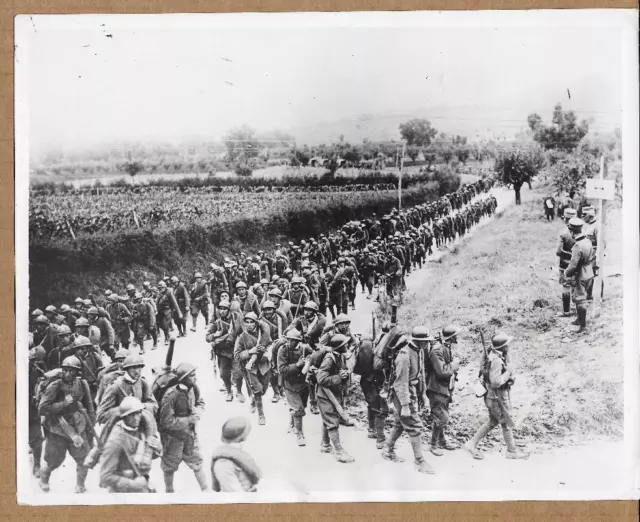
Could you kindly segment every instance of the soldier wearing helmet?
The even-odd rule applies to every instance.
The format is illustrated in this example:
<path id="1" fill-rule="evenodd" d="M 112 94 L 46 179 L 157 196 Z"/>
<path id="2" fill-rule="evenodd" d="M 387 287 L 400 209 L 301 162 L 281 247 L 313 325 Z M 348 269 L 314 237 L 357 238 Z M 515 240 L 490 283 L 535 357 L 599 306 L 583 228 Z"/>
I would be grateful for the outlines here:
<path id="1" fill-rule="evenodd" d="M 492 430 L 497 426 L 501 425 L 505 442 L 507 446 L 506 458 L 511 459 L 526 459 L 529 455 L 525 452 L 519 450 L 515 443 L 513 432 L 514 423 L 512 417 L 512 409 L 510 395 L 510 390 L 515 381 L 515 373 L 508 352 L 512 339 L 502 331 L 492 336 L 491 345 L 487 353 L 483 356 L 480 373 L 486 392 L 484 399 L 489 415 L 489 420 L 479 429 L 471 440 L 464 444 L 464 448 L 476 459 L 481 460 L 485 457 L 477 447 L 480 441 Z"/>
<path id="2" fill-rule="evenodd" d="M 142 375 L 142 370 L 145 364 L 141 356 L 137 354 L 129 354 L 125 359 L 122 366 L 124 374 L 114 380 L 112 385 L 106 390 L 98 407 L 97 418 L 99 423 L 111 426 L 118 417 L 118 408 L 125 397 L 130 396 L 134 396 L 141 401 L 152 420 L 158 409 L 158 405 L 151 391 L 151 387 L 147 381 Z M 102 431 L 108 431 L 107 427 Z"/>
<path id="3" fill-rule="evenodd" d="M 341 418 L 335 405 L 331 399 L 332 395 L 339 404 L 343 403 L 344 384 L 348 379 L 350 374 L 344 356 L 350 338 L 340 334 L 335 334 L 327 345 L 328 349 L 321 362 L 316 374 L 317 384 L 316 395 L 322 421 L 322 437 L 321 452 L 331 452 L 331 445 L 333 445 L 334 455 L 339 462 L 346 463 L 354 462 L 354 458 L 346 452 L 342 446 L 339 434 L 339 426 L 341 422 Z"/>
<path id="4" fill-rule="evenodd" d="M 285 329 L 293 322 L 293 315 L 291 312 L 291 303 L 287 299 L 283 299 L 283 293 L 278 287 L 274 287 L 270 288 L 267 294 L 268 299 L 273 302 L 276 308 L 281 314 L 285 321 L 287 325 Z"/>
<path id="5" fill-rule="evenodd" d="M 403 336 L 395 345 L 401 348 L 397 351 L 392 365 L 390 398 L 394 405 L 394 419 L 393 428 L 386 441 L 382 457 L 393 462 L 404 462 L 395 452 L 395 444 L 404 431 L 409 436 L 414 456 L 414 465 L 417 471 L 427 474 L 434 474 L 433 470 L 425 460 L 422 448 L 421 438 L 424 427 L 420 414 L 419 402 L 424 393 L 424 383 L 423 379 L 424 365 L 424 349 L 420 346 L 429 341 L 428 330 L 423 327 L 417 327 L 413 330 L 410 342 Z"/>
<path id="6" fill-rule="evenodd" d="M 186 337 L 186 319 L 191 307 L 190 295 L 186 288 L 185 284 L 175 275 L 170 278 L 170 285 L 173 290 L 174 296 L 178 306 L 179 311 L 174 310 L 173 315 L 173 319 L 177 327 L 179 337 Z"/>
<path id="7" fill-rule="evenodd" d="M 229 291 L 229 284 L 224 269 L 214 263 L 211 263 L 209 272 L 206 281 L 213 304 L 214 308 L 214 313 L 217 306 L 221 299 L 220 293 L 224 291 Z"/>
<path id="8" fill-rule="evenodd" d="M 93 403 L 87 382 L 79 377 L 82 370 L 81 362 L 74 356 L 69 356 L 62 363 L 62 375 L 60 379 L 53 380 L 46 388 L 40 400 L 38 410 L 40 415 L 44 417 L 46 440 L 44 455 L 45 464 L 41 468 L 39 485 L 43 491 L 48 492 L 50 488 L 49 484 L 51 473 L 64 462 L 67 452 L 76 462 L 76 493 L 86 492 L 85 482 L 88 470 L 83 464 L 89 450 L 95 416 Z"/>
<path id="9" fill-rule="evenodd" d="M 156 302 L 156 307 L 158 314 L 157 323 L 164 333 L 165 341 L 165 345 L 169 345 L 169 332 L 174 329 L 172 320 L 173 316 L 177 317 L 181 320 L 182 314 L 175 297 L 172 289 L 168 287 L 165 281 L 159 281 L 158 286 L 159 291 Z"/>
<path id="10" fill-rule="evenodd" d="M 157 349 L 157 340 L 156 317 L 155 309 L 148 300 L 144 300 L 141 292 L 136 292 L 133 298 L 132 308 L 132 312 L 134 319 L 134 335 L 135 341 L 140 347 L 140 353 L 145 354 L 144 342 L 148 335 L 151 335 L 153 342 L 153 349 Z"/>
<path id="11" fill-rule="evenodd" d="M 46 367 L 50 370 L 57 368 L 60 368 L 63 361 L 67 356 L 72 355 L 70 348 L 72 340 L 72 333 L 69 327 L 63 324 L 56 329 L 56 341 L 53 348 L 47 352 L 45 361 Z"/>
<path id="12" fill-rule="evenodd" d="M 100 372 L 99 377 L 98 390 L 95 399 L 96 403 L 99 405 L 106 390 L 116 379 L 124 374 L 123 365 L 126 358 L 129 354 L 128 350 L 121 348 L 115 353 L 114 361 Z"/>
<path id="13" fill-rule="evenodd" d="M 115 354 L 114 344 L 115 342 L 115 334 L 111 323 L 105 315 L 101 314 L 97 307 L 92 307 L 88 309 L 87 313 L 90 325 L 96 327 L 100 331 L 99 341 L 100 349 L 106 353 L 112 361 Z"/>
<path id="14" fill-rule="evenodd" d="M 424 339 L 422 348 L 426 349 L 425 368 L 427 377 L 426 392 L 428 398 L 433 419 L 433 425 L 430 449 L 433 455 L 442 456 L 442 449 L 450 450 L 457 449 L 458 446 L 446 437 L 445 430 L 450 421 L 449 410 L 451 402 L 457 373 L 461 364 L 459 359 L 453 355 L 453 347 L 458 341 L 457 337 L 463 329 L 455 325 L 448 325 L 442 329 L 439 341 L 433 347 L 429 348 L 429 335 L 426 329 L 421 334 Z"/>
<path id="15" fill-rule="evenodd" d="M 209 307 L 211 299 L 208 286 L 203 278 L 202 273 L 196 272 L 194 275 L 194 281 L 190 288 L 190 296 L 191 304 L 190 308 L 192 319 L 192 326 L 191 331 L 195 332 L 196 330 L 198 315 L 202 314 L 205 324 L 205 328 L 207 328 L 209 316 Z"/>
<path id="16" fill-rule="evenodd" d="M 91 325 L 88 319 L 84 317 L 80 317 L 76 320 L 75 327 L 75 336 L 83 336 L 88 338 L 99 354 L 102 352 L 99 347 L 100 343 L 100 331 L 97 326 Z"/>
<path id="17" fill-rule="evenodd" d="M 257 316 L 260 314 L 260 307 L 256 295 L 249 289 L 244 281 L 238 281 L 236 285 L 236 294 L 233 299 L 239 303 L 241 314 L 246 314 L 252 312 Z"/>
<path id="18" fill-rule="evenodd" d="M 33 466 L 32 470 L 33 474 L 36 478 L 40 478 L 40 469 L 42 457 L 42 444 L 44 439 L 42 433 L 41 418 L 38 411 L 38 403 L 36 396 L 38 385 L 45 375 L 46 370 L 45 359 L 46 353 L 43 347 L 38 345 L 33 347 L 29 350 L 29 417 L 29 437 L 28 441 L 33 457 Z"/>
<path id="19" fill-rule="evenodd" d="M 33 333 L 33 339 L 34 345 L 41 345 L 47 353 L 51 352 L 58 344 L 57 335 L 57 328 L 55 325 L 51 325 L 50 322 L 44 314 L 39 316 L 34 319 L 35 329 Z"/>
<path id="20" fill-rule="evenodd" d="M 196 381 L 196 367 L 189 363 L 181 362 L 176 369 L 177 384 L 167 390 L 161 401 L 158 427 L 162 441 L 163 451 L 161 463 L 161 468 L 164 473 L 165 489 L 167 493 L 174 493 L 174 475 L 182 461 L 193 471 L 200 487 L 203 492 L 208 489 L 205 471 L 202 466 L 203 460 L 200 449 L 196 428 L 198 422 L 204 411 L 205 404 Z"/>
<path id="21" fill-rule="evenodd" d="M 277 311 L 274 302 L 268 300 L 263 302 L 262 307 L 262 313 L 259 318 L 267 327 L 269 331 L 269 335 L 272 341 L 268 348 L 267 348 L 271 365 L 271 374 L 270 381 L 273 392 L 272 402 L 277 403 L 281 398 L 278 370 L 277 369 L 277 351 L 280 345 L 278 341 L 281 338 L 284 331 L 288 325 L 281 312 Z"/>
<path id="22" fill-rule="evenodd" d="M 95 350 L 91 342 L 87 337 L 81 336 L 77 336 L 72 345 L 72 350 L 81 363 L 82 369 L 80 376 L 88 383 L 92 399 L 95 402 L 99 384 L 99 377 L 100 373 L 104 368 L 104 364 L 101 357 Z"/>
<path id="23" fill-rule="evenodd" d="M 563 217 L 567 227 L 560 235 L 556 254 L 559 258 L 559 281 L 562 287 L 562 297 L 563 311 L 557 315 L 567 317 L 571 315 L 571 287 L 569 278 L 565 276 L 564 271 L 568 266 L 571 259 L 571 251 L 575 241 L 572 236 L 568 226 L 570 219 L 576 216 L 576 211 L 572 208 L 565 208 Z"/>
<path id="24" fill-rule="evenodd" d="M 294 329 L 285 334 L 285 340 L 280 343 L 276 356 L 278 373 L 281 378 L 291 418 L 290 428 L 294 430 L 296 434 L 298 447 L 306 445 L 303 429 L 303 419 L 309 398 L 309 386 L 306 381 L 306 376 L 303 372 L 306 363 L 313 352 L 312 348 L 303 342 L 302 336 L 299 331 Z"/>
<path id="25" fill-rule="evenodd" d="M 84 305 L 84 301 L 82 298 L 78 297 L 74 299 L 74 309 L 78 312 L 79 316 L 86 317 L 86 309 Z"/>
<path id="26" fill-rule="evenodd" d="M 594 278 L 592 278 L 586 288 L 587 300 L 593 300 L 593 286 L 594 280 L 598 273 L 597 258 L 598 236 L 598 226 L 596 218 L 596 209 L 592 206 L 586 206 L 583 210 L 583 217 L 585 224 L 583 227 L 583 232 L 590 241 L 592 245 L 592 256 L 591 260 L 592 270 L 594 274 Z"/>
<path id="27" fill-rule="evenodd" d="M 128 349 L 130 343 L 131 337 L 130 323 L 132 322 L 133 317 L 129 309 L 121 300 L 117 294 L 112 294 L 109 298 L 112 303 L 108 306 L 107 310 L 112 320 L 111 322 L 114 333 L 114 345 L 117 349 L 120 345 Z"/>
<path id="28" fill-rule="evenodd" d="M 238 402 L 244 402 L 245 398 L 242 392 L 242 385 L 243 379 L 239 364 L 234 358 L 234 348 L 236 332 L 241 331 L 242 318 L 241 313 L 230 311 L 231 303 L 226 299 L 219 302 L 217 309 L 219 316 L 210 323 L 205 340 L 211 344 L 212 358 L 216 358 L 222 380 L 226 390 L 226 401 L 230 403 L 233 399 L 232 383 L 236 385 L 237 393 Z"/>
<path id="29" fill-rule="evenodd" d="M 312 301 L 307 301 L 303 307 L 303 314 L 298 316 L 289 326 L 286 331 L 296 329 L 302 334 L 304 341 L 314 348 L 318 343 L 326 325 L 326 320 L 325 316 L 319 313 L 318 305 Z"/>
<path id="30" fill-rule="evenodd" d="M 310 300 L 310 295 L 306 285 L 303 285 L 304 279 L 300 277 L 296 276 L 292 278 L 290 288 L 284 293 L 283 297 L 291 303 L 291 312 L 294 319 L 302 314 L 304 304 Z"/>
<path id="31" fill-rule="evenodd" d="M 258 423 L 263 426 L 266 422 L 264 414 L 262 398 L 268 387 L 271 375 L 270 363 L 265 355 L 267 347 L 271 344 L 271 339 L 268 326 L 252 312 L 248 312 L 244 317 L 242 331 L 235 340 L 234 353 L 234 358 L 239 362 L 248 386 L 251 390 L 251 402 L 252 410 L 257 409 L 258 415 Z"/>
<path id="32" fill-rule="evenodd" d="M 584 221 L 578 218 L 572 218 L 569 222 L 569 229 L 574 240 L 574 243 L 571 250 L 571 257 L 568 265 L 564 272 L 564 276 L 570 281 L 571 289 L 571 297 L 576 306 L 577 318 L 573 324 L 579 325 L 578 333 L 583 332 L 586 328 L 587 302 L 587 291 L 590 286 L 594 277 L 593 266 L 593 248 L 592 244 L 583 231 Z"/>
<path id="33" fill-rule="evenodd" d="M 156 492 L 149 484 L 149 476 L 152 460 L 162 454 L 162 445 L 156 431 L 151 432 L 143 414 L 144 406 L 136 397 L 125 397 L 119 408 L 119 420 L 112 429 L 104 447 L 101 461 L 100 478 L 100 487 L 107 488 L 110 493 L 143 493 Z M 136 458 L 133 464 L 130 460 L 134 454 Z"/>
<path id="34" fill-rule="evenodd" d="M 65 318 L 62 324 L 66 324 L 71 330 L 73 334 L 75 331 L 75 325 L 76 319 L 81 316 L 73 309 L 67 304 L 63 304 L 60 309 L 60 314 Z"/>

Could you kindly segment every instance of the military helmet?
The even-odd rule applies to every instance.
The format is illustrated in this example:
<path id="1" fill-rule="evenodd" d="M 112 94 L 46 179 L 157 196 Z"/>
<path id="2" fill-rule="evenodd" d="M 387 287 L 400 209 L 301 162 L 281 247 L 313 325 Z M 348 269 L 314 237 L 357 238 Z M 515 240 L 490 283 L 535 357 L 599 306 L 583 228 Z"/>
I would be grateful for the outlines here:
<path id="1" fill-rule="evenodd" d="M 127 293 L 128 292 L 133 291 L 135 291 L 135 288 L 133 284 L 128 284 L 126 288 Z"/>
<path id="2" fill-rule="evenodd" d="M 260 281 L 260 285 L 268 285 L 269 283 L 269 282 L 266 278 L 262 278 Z"/>
<path id="3" fill-rule="evenodd" d="M 75 323 L 75 327 L 76 329 L 79 327 L 86 327 L 90 326 L 88 319 L 84 317 L 81 317 L 77 319 Z"/>
<path id="4" fill-rule="evenodd" d="M 244 316 L 244 320 L 245 322 L 248 320 L 258 323 L 258 318 L 256 314 L 253 312 L 249 312 Z"/>
<path id="5" fill-rule="evenodd" d="M 222 426 L 221 440 L 225 443 L 238 443 L 246 440 L 251 430 L 251 423 L 246 417 L 231 417 Z"/>
<path id="6" fill-rule="evenodd" d="M 282 298 L 282 293 L 280 289 L 279 288 L 275 288 L 268 291 L 268 293 L 269 296 L 275 296 L 281 298 Z"/>
<path id="7" fill-rule="evenodd" d="M 190 363 L 186 362 L 182 362 L 177 366 L 176 371 L 177 376 L 179 382 L 196 371 L 196 366 Z"/>
<path id="8" fill-rule="evenodd" d="M 334 334 L 329 341 L 328 346 L 335 350 L 344 346 L 350 341 L 350 337 L 342 334 Z"/>
<path id="9" fill-rule="evenodd" d="M 171 277 L 170 280 L 172 283 L 176 283 L 180 281 L 179 280 L 178 277 L 174 275 L 174 276 Z"/>
<path id="10" fill-rule="evenodd" d="M 63 360 L 61 367 L 64 368 L 74 369 L 80 371 L 82 370 L 82 365 L 79 359 L 75 356 L 69 356 Z"/>
<path id="11" fill-rule="evenodd" d="M 167 285 L 165 281 L 164 280 L 160 280 L 158 283 L 158 288 L 162 289 L 167 288 Z"/>
<path id="12" fill-rule="evenodd" d="M 44 315 L 40 315 L 35 319 L 35 323 L 38 324 L 49 324 L 50 322 L 48 318 Z"/>
<path id="13" fill-rule="evenodd" d="M 29 350 L 29 361 L 44 361 L 44 360 L 46 356 L 46 352 L 44 348 L 40 345 L 36 346 L 35 346 Z"/>
<path id="14" fill-rule="evenodd" d="M 86 337 L 84 336 L 77 336 L 74 342 L 73 341 L 73 346 L 74 348 L 87 347 L 91 347 L 92 345 L 91 341 Z"/>
<path id="15" fill-rule="evenodd" d="M 83 300 L 81 297 L 77 297 L 76 299 L 75 297 L 74 303 L 79 304 L 83 304 L 84 301 Z"/>
<path id="16" fill-rule="evenodd" d="M 441 332 L 442 340 L 446 341 L 458 335 L 462 330 L 463 329 L 459 327 L 452 324 L 444 327 Z"/>
<path id="17" fill-rule="evenodd" d="M 105 290 L 105 296 L 108 297 L 112 294 L 112 291 L 110 289 L 106 289 L 108 290 Z"/>
<path id="18" fill-rule="evenodd" d="M 286 338 L 289 339 L 295 340 L 302 341 L 303 338 L 301 333 L 296 329 L 293 329 L 288 331 L 285 335 Z"/>
<path id="19" fill-rule="evenodd" d="M 141 412 L 144 408 L 143 404 L 137 397 L 133 396 L 126 396 L 122 401 L 119 406 L 119 417 L 122 418 L 134 413 Z"/>
<path id="20" fill-rule="evenodd" d="M 129 354 L 125 359 L 122 368 L 125 369 L 139 367 L 144 367 L 145 365 L 143 359 L 140 355 L 136 354 Z"/>
<path id="21" fill-rule="evenodd" d="M 96 307 L 91 307 L 87 312 L 88 315 L 98 315 L 99 313 L 98 308 Z"/>
<path id="22" fill-rule="evenodd" d="M 203 277 L 201 273 L 200 272 L 197 272 L 194 274 L 194 278 L 199 279 L 197 278 L 201 278 Z"/>
<path id="23" fill-rule="evenodd" d="M 303 309 L 304 310 L 310 310 L 316 312 L 318 312 L 319 309 L 317 304 L 313 301 L 306 301 L 308 302 L 304 304 Z"/>
<path id="24" fill-rule="evenodd" d="M 238 281 L 236 284 L 236 289 L 247 288 L 247 284 L 246 283 L 242 281 Z"/>
<path id="25" fill-rule="evenodd" d="M 31 316 L 36 318 L 42 315 L 44 315 L 43 314 L 42 310 L 38 309 L 36 309 L 30 314 L 33 315 Z"/>
<path id="26" fill-rule="evenodd" d="M 351 323 L 351 320 L 346 314 L 342 313 L 338 314 L 334 321 L 334 325 L 338 326 L 337 325 L 345 323 Z"/>
<path id="27" fill-rule="evenodd" d="M 304 281 L 301 277 L 297 276 L 294 276 L 291 281 L 292 284 L 302 284 Z"/>
<path id="28" fill-rule="evenodd" d="M 72 333 L 70 328 L 66 325 L 62 325 L 59 327 L 57 332 L 58 336 L 65 335 L 71 335 Z"/>
<path id="29" fill-rule="evenodd" d="M 229 309 L 230 307 L 230 302 L 227 300 L 221 300 L 219 304 L 218 303 L 218 308 L 224 308 Z"/>
<path id="30" fill-rule="evenodd" d="M 114 358 L 115 360 L 122 359 L 127 359 L 125 358 L 129 355 L 129 351 L 128 350 L 124 348 L 120 348 L 115 354 Z"/>
<path id="31" fill-rule="evenodd" d="M 57 309 L 56 307 L 52 305 L 48 305 L 45 309 L 45 312 L 53 313 L 57 313 Z"/>
<path id="32" fill-rule="evenodd" d="M 146 288 L 150 287 L 151 285 L 149 281 L 144 281 L 143 283 L 143 287 Z"/>
<path id="33" fill-rule="evenodd" d="M 142 299 L 143 296 L 141 292 L 139 292 L 139 291 L 135 293 L 134 298 L 135 299 L 137 300 Z"/>
<path id="34" fill-rule="evenodd" d="M 412 341 L 425 341 L 430 339 L 430 334 L 429 329 L 425 326 L 417 326 L 412 329 L 411 338 Z"/>
<path id="35" fill-rule="evenodd" d="M 268 300 L 263 302 L 262 307 L 263 311 L 265 309 L 274 309 L 275 311 L 275 305 L 273 302 L 273 301 Z"/>
<path id="36" fill-rule="evenodd" d="M 497 349 L 501 349 L 506 348 L 513 339 L 502 332 L 499 332 L 494 335 L 491 340 L 493 347 Z"/>
<path id="37" fill-rule="evenodd" d="M 60 309 L 60 313 L 67 313 L 71 312 L 71 307 L 67 304 L 63 304 Z"/>
<path id="38" fill-rule="evenodd" d="M 92 302 L 91 299 L 84 299 L 83 303 L 85 307 L 90 307 L 92 306 Z"/>

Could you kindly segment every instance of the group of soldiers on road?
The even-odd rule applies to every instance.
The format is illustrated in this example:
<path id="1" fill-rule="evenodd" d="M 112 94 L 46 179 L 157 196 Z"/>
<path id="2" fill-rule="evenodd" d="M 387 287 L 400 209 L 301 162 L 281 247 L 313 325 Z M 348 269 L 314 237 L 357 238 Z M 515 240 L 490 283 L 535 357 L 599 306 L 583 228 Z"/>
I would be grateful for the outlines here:
<path id="1" fill-rule="evenodd" d="M 101 461 L 100 486 L 114 492 L 154 491 L 148 480 L 152 460 L 160 457 L 166 492 L 174 492 L 173 477 L 182 461 L 193 471 L 201 490 L 209 489 L 196 429 L 205 405 L 195 377 L 197 367 L 185 362 L 164 372 L 171 378 L 148 383 L 142 375 L 144 343 L 149 338 L 156 349 L 160 330 L 171 352 L 176 338 L 187 336 L 187 314 L 192 315 L 192 332 L 202 314 L 215 368 L 219 372 L 227 401 L 246 402 L 243 385 L 260 426 L 266 423 L 262 398 L 270 387 L 274 403 L 284 398 L 290 413 L 290 427 L 299 446 L 306 446 L 303 422 L 306 410 L 322 416 L 322 452 L 332 453 L 340 463 L 354 461 L 341 444 L 339 426 L 353 424 L 344 411 L 344 398 L 351 373 L 357 373 L 368 405 L 369 435 L 387 460 L 400 461 L 393 448 L 404 430 L 411 438 L 417 471 L 433 473 L 423 454 L 419 436 L 425 430 L 419 413 L 428 400 L 434 420 L 430 451 L 436 456 L 456 447 L 446 436 L 449 406 L 460 361 L 452 353 L 462 329 L 450 325 L 433 338 L 423 326 L 406 335 L 391 323 L 374 339 L 365 339 L 350 333 L 349 303 L 353 309 L 358 281 L 370 299 L 377 284 L 397 299 L 407 273 L 421 266 L 433 245 L 464 235 L 471 226 L 496 210 L 494 196 L 474 197 L 488 190 L 489 184 L 481 180 L 437 201 L 344 226 L 340 232 L 276 248 L 274 257 L 262 251 L 252 257 L 240 253 L 235 260 L 225 259 L 222 267 L 213 262 L 206 277 L 197 272 L 187 285 L 176 276 L 163 278 L 154 286 L 145 281 L 139 290 L 131 283 L 122 296 L 107 291 L 103 297 L 76 298 L 74 305 L 50 306 L 32 313 L 29 359 L 29 443 L 33 456 L 33 470 L 43 491 L 48 491 L 50 476 L 69 453 L 77 465 L 76 492 L 84 492 L 87 471 Z M 499 333 L 487 353 L 483 376 L 490 419 L 484 430 L 502 424 L 509 458 L 524 458 L 512 442 L 508 389 L 514 381 L 506 350 L 511 340 Z M 233 483 L 255 489 L 258 472 L 251 469 L 247 457 L 227 456 L 244 479 Z M 476 458 L 483 458 L 477 447 L 483 430 L 465 447 Z M 390 409 L 393 403 L 394 421 L 392 432 L 385 437 L 384 420 Z M 226 490 L 225 480 L 213 475 L 211 485 Z M 211 468 L 230 469 L 224 462 L 224 453 Z M 230 432 L 247 434 L 242 421 Z M 46 441 L 42 462 L 43 428 Z M 112 361 L 106 366 L 102 354 Z M 328 325 L 327 309 L 333 318 Z"/>

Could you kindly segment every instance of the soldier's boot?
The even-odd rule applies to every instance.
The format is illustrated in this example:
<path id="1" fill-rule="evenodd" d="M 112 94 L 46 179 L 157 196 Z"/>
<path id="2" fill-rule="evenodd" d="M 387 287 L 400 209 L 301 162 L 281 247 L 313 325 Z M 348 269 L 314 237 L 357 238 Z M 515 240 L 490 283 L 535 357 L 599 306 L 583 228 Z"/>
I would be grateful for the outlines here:
<path id="1" fill-rule="evenodd" d="M 264 414 L 262 396 L 260 395 L 256 395 L 255 397 L 255 401 L 257 409 L 258 415 L 258 424 L 261 425 L 265 425 L 266 423 L 266 419 Z"/>
<path id="2" fill-rule="evenodd" d="M 250 398 L 250 409 L 251 413 L 255 413 L 257 408 L 256 405 L 255 396 L 252 395 Z"/>
<path id="3" fill-rule="evenodd" d="M 155 328 L 151 331 L 151 335 L 153 342 L 152 350 L 153 348 L 153 350 L 157 349 L 158 341 L 158 332 L 156 328 Z"/>
<path id="4" fill-rule="evenodd" d="M 431 467 L 426 461 L 424 457 L 422 449 L 422 445 L 420 436 L 411 437 L 411 445 L 413 450 L 414 456 L 414 466 L 417 471 L 421 473 L 430 474 L 435 474 L 435 471 Z"/>
<path id="5" fill-rule="evenodd" d="M 382 457 L 386 460 L 399 463 L 404 462 L 405 459 L 399 456 L 395 452 L 395 444 L 402 434 L 403 430 L 401 426 L 394 426 L 389 435 L 389 438 L 385 441 L 384 445 L 384 449 L 382 453 Z"/>
<path id="6" fill-rule="evenodd" d="M 432 429 L 432 433 L 429 450 L 433 455 L 438 456 L 442 456 L 443 454 L 442 450 L 439 447 L 439 437 L 441 428 L 434 425 Z"/>
<path id="7" fill-rule="evenodd" d="M 173 493 L 175 492 L 174 487 L 174 472 L 165 471 L 164 474 L 165 492 L 168 493 Z"/>
<path id="8" fill-rule="evenodd" d="M 278 386 L 278 380 L 277 375 L 276 377 L 271 379 L 271 385 L 273 392 L 272 403 L 276 403 L 280 401 L 281 397 L 280 392 Z"/>
<path id="9" fill-rule="evenodd" d="M 563 311 L 558 314 L 559 316 L 564 317 L 568 317 L 572 315 L 571 311 L 571 307 L 570 294 L 563 293 L 562 295 Z"/>
<path id="10" fill-rule="evenodd" d="M 464 449 L 468 451 L 474 459 L 479 460 L 484 460 L 484 455 L 477 447 L 479 443 L 496 425 L 488 421 L 480 427 L 471 440 L 464 444 Z"/>
<path id="11" fill-rule="evenodd" d="M 43 492 L 50 492 L 50 487 L 49 482 L 52 471 L 46 462 L 41 468 L 40 473 L 39 486 Z"/>
<path id="12" fill-rule="evenodd" d="M 380 449 L 384 448 L 385 442 L 386 442 L 384 430 L 385 419 L 381 416 L 376 416 L 375 419 L 376 449 Z"/>
<path id="13" fill-rule="evenodd" d="M 338 429 L 333 429 L 328 432 L 330 440 L 334 448 L 334 455 L 337 461 L 343 463 L 351 463 L 355 461 L 353 457 L 346 452 L 342 446 L 340 438 Z"/>
<path id="14" fill-rule="evenodd" d="M 289 426 L 287 432 L 291 434 L 291 433 L 295 433 L 295 422 L 293 414 L 290 414 L 290 421 Z"/>
<path id="15" fill-rule="evenodd" d="M 306 442 L 303 431 L 303 426 L 302 417 L 295 417 L 294 422 L 295 420 L 295 425 L 297 440 L 297 445 L 300 446 L 306 446 Z"/>
<path id="16" fill-rule="evenodd" d="M 440 448 L 442 448 L 449 451 L 458 449 L 459 445 L 452 440 L 448 439 L 445 434 L 443 428 L 440 428 L 439 438 L 438 441 Z"/>
<path id="17" fill-rule="evenodd" d="M 367 433 L 368 438 L 374 439 L 376 438 L 375 423 L 375 417 L 374 412 L 370 409 L 369 408 L 367 412 L 368 422 L 368 435 Z"/>
<path id="18" fill-rule="evenodd" d="M 311 402 L 310 403 L 310 412 L 315 415 L 317 415 L 320 413 L 319 410 L 317 403 L 317 401 L 313 401 Z"/>
<path id="19" fill-rule="evenodd" d="M 197 320 L 197 316 L 192 316 L 192 326 L 191 330 L 192 332 L 196 332 Z"/>
<path id="20" fill-rule="evenodd" d="M 244 403 L 246 399 L 245 398 L 242 392 L 242 381 L 239 382 L 241 383 L 236 383 L 236 398 L 240 403 Z"/>
<path id="21" fill-rule="evenodd" d="M 204 469 L 200 469 L 200 470 L 194 472 L 196 478 L 199 485 L 201 489 L 201 491 L 207 491 L 208 489 L 208 485 L 207 480 L 206 473 Z"/>
<path id="22" fill-rule="evenodd" d="M 75 493 L 86 493 L 86 488 L 85 483 L 88 472 L 88 468 L 82 465 L 77 464 L 76 473 L 76 482 Z"/>
<path id="23" fill-rule="evenodd" d="M 42 443 L 38 442 L 32 446 L 33 462 L 33 467 L 32 471 L 34 476 L 39 479 L 40 475 L 41 463 L 42 447 Z"/>
<path id="24" fill-rule="evenodd" d="M 577 331 L 578 333 L 582 332 L 586 330 L 586 322 L 587 308 L 583 306 L 579 306 L 577 310 L 579 323 L 579 328 Z"/>
<path id="25" fill-rule="evenodd" d="M 525 452 L 518 449 L 515 442 L 512 429 L 506 425 L 502 425 L 503 436 L 506 444 L 507 445 L 506 458 L 511 459 L 529 459 L 529 454 Z"/>
<path id="26" fill-rule="evenodd" d="M 332 452 L 332 448 L 327 428 L 326 427 L 323 422 L 322 427 L 321 446 L 320 451 L 323 453 L 330 453 Z"/>

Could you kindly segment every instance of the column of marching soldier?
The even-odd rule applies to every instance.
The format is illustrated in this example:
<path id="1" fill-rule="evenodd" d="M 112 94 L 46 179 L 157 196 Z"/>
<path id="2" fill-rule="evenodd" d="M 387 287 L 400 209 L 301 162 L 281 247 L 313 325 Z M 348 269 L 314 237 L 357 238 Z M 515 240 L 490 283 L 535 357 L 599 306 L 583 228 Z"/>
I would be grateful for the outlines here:
<path id="1" fill-rule="evenodd" d="M 187 314 L 192 314 L 192 332 L 203 314 L 215 369 L 220 372 L 227 401 L 245 402 L 244 384 L 259 425 L 266 422 L 262 401 L 269 386 L 273 391 L 273 403 L 285 397 L 290 413 L 290 428 L 300 446 L 305 446 L 303 419 L 306 408 L 322 417 L 322 452 L 333 453 L 339 462 L 353 462 L 340 443 L 339 426 L 351 424 L 342 407 L 349 374 L 357 372 L 368 407 L 369 434 L 387 460 L 400 461 L 393 448 L 404 430 L 410 436 L 418 471 L 433 473 L 423 456 L 420 440 L 423 427 L 419 411 L 428 400 L 434 420 L 430 450 L 435 456 L 456 446 L 445 436 L 452 391 L 460 361 L 451 353 L 461 329 L 451 324 L 434 337 L 422 326 L 405 336 L 394 324 L 386 324 L 377 339 L 363 339 L 350 333 L 349 302 L 353 308 L 357 282 L 371 299 L 375 289 L 399 299 L 407 272 L 422 265 L 435 240 L 437 246 L 462 235 L 482 217 L 493 214 L 497 202 L 493 196 L 473 197 L 489 190 L 489 184 L 481 180 L 435 202 L 369 220 L 348 223 L 337 233 L 283 247 L 277 244 L 274 259 L 262 251 L 251 259 L 240 253 L 234 262 L 226 258 L 222 267 L 212 262 L 207 279 L 197 272 L 189 288 L 175 276 L 161 279 L 155 287 L 145 281 L 141 292 L 129 284 L 124 297 L 107 291 L 103 298 L 76 299 L 74 308 L 49 306 L 32 312 L 29 359 L 29 443 L 33 456 L 33 473 L 38 476 L 41 489 L 48 492 L 51 472 L 61 465 L 68 452 L 77 464 L 77 492 L 84 492 L 87 473 L 100 460 L 100 485 L 112 492 L 151 492 L 148 477 L 152 459 L 160 457 L 167 492 L 173 492 L 173 475 L 183 460 L 193 471 L 202 490 L 208 487 L 195 429 L 204 405 L 195 378 L 196 367 L 184 361 L 173 370 L 171 360 L 176 336 L 187 336 Z M 477 459 L 483 458 L 476 444 L 491 429 L 501 423 L 510 459 L 527 457 L 514 444 L 511 428 L 509 389 L 515 378 L 508 357 L 509 337 L 497 333 L 484 357 L 481 374 L 490 419 L 465 447 Z M 248 435 L 250 424 L 241 417 L 224 423 L 222 445 L 212 456 L 212 485 L 215 490 L 254 490 L 261 474 L 254 461 L 237 446 Z M 154 371 L 155 380 L 151 385 L 141 376 L 145 340 L 150 337 L 156 349 L 160 330 L 169 347 L 165 366 Z M 385 438 L 384 421 L 393 403 L 394 423 L 390 434 Z M 326 309 L 332 316 L 332 325 L 326 325 Z M 105 368 L 102 353 L 113 361 Z M 43 430 L 46 441 L 42 462 Z"/>

